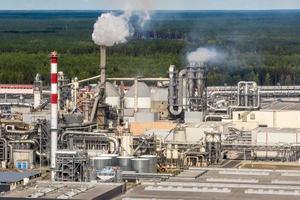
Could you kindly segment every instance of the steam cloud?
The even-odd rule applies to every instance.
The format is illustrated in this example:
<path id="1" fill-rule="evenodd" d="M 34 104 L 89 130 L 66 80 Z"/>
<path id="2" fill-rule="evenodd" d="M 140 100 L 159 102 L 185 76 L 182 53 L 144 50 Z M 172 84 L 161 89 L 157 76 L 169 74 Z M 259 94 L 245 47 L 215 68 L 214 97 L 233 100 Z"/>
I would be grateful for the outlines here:
<path id="1" fill-rule="evenodd" d="M 130 20 L 132 16 L 138 16 L 138 25 L 143 28 L 146 22 L 151 19 L 149 10 L 151 6 L 148 1 L 138 0 L 127 0 L 123 6 L 125 9 L 124 13 L 120 15 L 117 15 L 113 13 L 105 13 L 100 16 L 94 25 L 94 30 L 92 36 L 93 41 L 98 45 L 111 46 L 118 44 L 127 42 L 128 38 L 132 36 L 134 32 L 132 24 L 130 24 Z"/>
<path id="2" fill-rule="evenodd" d="M 188 60 L 189 64 L 194 64 L 196 63 L 200 64 L 212 62 L 216 62 L 222 60 L 224 57 L 224 55 L 216 50 L 217 49 L 211 48 L 198 48 L 196 51 L 188 53 L 186 57 L 187 57 L 187 62 Z"/>
<path id="3" fill-rule="evenodd" d="M 116 44 L 122 43 L 126 42 L 128 37 L 132 36 L 132 32 L 130 29 L 129 20 L 126 16 L 125 14 L 117 16 L 116 16 L 112 13 L 104 13 L 99 17 L 97 21 L 94 25 L 94 31 L 92 35 L 92 39 L 97 45 L 112 46 Z"/>

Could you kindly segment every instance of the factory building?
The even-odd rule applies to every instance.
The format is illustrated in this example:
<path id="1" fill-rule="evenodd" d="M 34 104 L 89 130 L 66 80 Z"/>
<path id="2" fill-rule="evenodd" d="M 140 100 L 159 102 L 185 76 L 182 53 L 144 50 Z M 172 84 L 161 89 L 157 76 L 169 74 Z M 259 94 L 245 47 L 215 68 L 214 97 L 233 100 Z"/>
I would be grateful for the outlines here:
<path id="1" fill-rule="evenodd" d="M 211 167 L 241 167 L 246 162 L 285 162 L 288 166 L 297 165 L 300 158 L 300 112 L 300 86 L 260 86 L 251 81 L 241 81 L 235 86 L 207 87 L 207 78 L 208 68 L 205 63 L 195 63 L 179 68 L 171 64 L 166 78 L 152 78 L 134 77 L 122 78 L 106 77 L 106 46 L 101 46 L 101 54 L 100 75 L 81 80 L 71 76 L 71 82 L 60 69 L 58 53 L 54 52 L 50 54 L 49 74 L 51 81 L 51 87 L 43 87 L 40 75 L 36 76 L 32 87 L 26 86 L 25 94 L 20 94 L 20 86 L 6 88 L 2 97 L 0 105 L 1 111 L 0 158 L 3 170 L 15 170 L 28 172 L 38 169 L 52 180 L 41 181 L 23 188 L 1 194 L 0 199 L 21 198 L 21 197 L 51 199 L 59 198 L 70 199 L 147 199 L 147 194 L 156 198 L 182 197 L 186 193 L 191 194 L 191 198 L 200 196 L 204 199 L 209 198 L 212 193 L 219 197 L 248 197 L 254 194 L 259 199 L 265 194 L 275 199 L 280 195 L 296 197 L 299 191 L 293 178 L 282 179 L 281 174 L 290 172 L 255 170 L 224 170 Z M 121 197 L 116 197 L 126 191 L 126 186 L 140 181 L 143 183 Z M 253 187 L 253 183 L 260 184 L 261 188 Z M 280 191 L 277 185 L 284 185 L 288 183 Z M 252 177 L 239 178 L 248 175 Z M 263 174 L 270 174 L 269 178 Z"/>

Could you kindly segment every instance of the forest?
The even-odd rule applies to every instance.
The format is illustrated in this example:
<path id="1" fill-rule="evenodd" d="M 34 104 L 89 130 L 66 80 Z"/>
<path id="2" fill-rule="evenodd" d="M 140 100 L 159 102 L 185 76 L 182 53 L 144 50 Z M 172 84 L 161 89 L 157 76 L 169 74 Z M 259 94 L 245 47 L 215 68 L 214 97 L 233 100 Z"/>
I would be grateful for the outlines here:
<path id="1" fill-rule="evenodd" d="M 152 13 L 152 18 L 143 29 L 136 29 L 133 37 L 128 39 L 127 43 L 118 45 L 108 48 L 107 69 L 108 77 L 166 77 L 169 65 L 174 64 L 179 68 L 184 68 L 186 64 L 185 54 L 200 47 L 212 47 L 223 53 L 225 57 L 221 62 L 210 64 L 208 68 L 208 85 L 233 85 L 242 80 L 252 80 L 261 85 L 291 85 L 300 84 L 300 10 L 279 10 L 277 11 L 158 11 Z M 63 71 L 69 78 L 77 77 L 81 79 L 97 75 L 99 71 L 99 47 L 93 43 L 91 36 L 94 24 L 101 11 L 0 11 L 0 83 L 31 84 L 36 73 L 40 73 L 45 83 L 49 84 L 49 53 L 55 49 L 59 54 L 59 71 Z"/>

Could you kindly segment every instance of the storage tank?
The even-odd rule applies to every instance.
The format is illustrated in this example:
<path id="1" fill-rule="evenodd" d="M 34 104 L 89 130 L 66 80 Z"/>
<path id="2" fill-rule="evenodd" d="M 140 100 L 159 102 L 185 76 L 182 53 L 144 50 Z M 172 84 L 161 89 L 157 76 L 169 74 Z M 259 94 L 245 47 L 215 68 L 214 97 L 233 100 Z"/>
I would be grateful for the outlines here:
<path id="1" fill-rule="evenodd" d="M 145 111 L 146 110 L 150 111 L 151 107 L 151 95 L 150 88 L 143 82 L 138 82 L 137 87 L 136 89 L 136 84 L 135 84 L 129 89 L 124 98 L 125 104 L 125 108 L 128 109 L 134 109 L 136 108 L 141 111 Z"/>
<path id="2" fill-rule="evenodd" d="M 149 173 L 157 173 L 157 156 L 155 155 L 144 155 L 139 157 L 142 158 L 149 159 Z"/>
<path id="3" fill-rule="evenodd" d="M 95 169 L 101 169 L 107 166 L 111 166 L 112 164 L 112 158 L 110 157 L 94 157 L 90 159 L 91 168 L 92 166 Z"/>
<path id="4" fill-rule="evenodd" d="M 120 156 L 117 154 L 100 154 L 99 157 L 107 157 L 111 158 L 111 166 L 117 166 L 118 164 L 118 159 L 116 159 Z"/>
<path id="5" fill-rule="evenodd" d="M 117 158 L 118 162 L 119 167 L 120 165 L 121 170 L 126 171 L 131 171 L 132 169 L 132 162 L 131 160 L 135 158 L 132 156 L 121 156 Z"/>
<path id="6" fill-rule="evenodd" d="M 138 173 L 149 173 L 149 167 L 150 163 L 149 159 L 141 158 L 133 158 L 135 159 L 131 159 L 132 163 L 132 170 L 136 171 Z"/>
<path id="7" fill-rule="evenodd" d="M 120 107 L 120 94 L 118 90 L 112 83 L 108 82 L 106 82 L 106 98 L 105 102 L 113 107 L 121 108 Z"/>

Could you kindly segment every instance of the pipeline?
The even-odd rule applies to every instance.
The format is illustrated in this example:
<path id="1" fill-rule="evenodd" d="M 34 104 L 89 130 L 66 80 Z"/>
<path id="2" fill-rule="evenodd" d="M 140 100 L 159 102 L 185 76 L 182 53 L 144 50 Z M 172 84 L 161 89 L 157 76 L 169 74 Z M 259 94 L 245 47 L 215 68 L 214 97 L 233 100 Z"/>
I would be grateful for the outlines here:
<path id="1" fill-rule="evenodd" d="M 29 130 L 17 130 L 16 131 L 15 126 L 11 125 L 6 125 L 5 128 L 6 133 L 11 133 L 9 134 L 13 133 L 11 134 L 15 133 L 20 134 L 27 134 L 34 133 L 35 131 L 35 129 L 33 128 Z M 12 129 L 9 129 L 10 126 Z"/>
<path id="2" fill-rule="evenodd" d="M 8 145 L 6 144 L 8 144 L 6 139 L 4 138 L 0 138 L 0 140 L 2 140 L 4 144 L 4 160 L 6 161 L 8 157 L 7 147 Z"/>
<path id="3" fill-rule="evenodd" d="M 12 103 L 6 102 L 4 103 L 0 103 L 0 106 L 15 106 L 24 107 L 28 107 L 32 108 L 34 106 L 32 104 L 26 103 L 17 102 L 19 103 Z"/>
<path id="4" fill-rule="evenodd" d="M 170 84 L 169 89 L 170 93 L 169 100 L 169 109 L 172 115 L 179 115 L 182 113 L 183 109 L 183 78 L 186 74 L 187 73 L 186 69 L 181 70 L 179 74 L 179 83 L 177 87 L 178 94 L 176 96 L 177 101 L 177 105 L 174 105 L 173 99 L 175 95 L 175 90 L 174 86 L 176 87 L 175 79 L 174 74 L 175 66 L 171 66 L 170 69 Z M 177 106 L 177 110 L 175 110 L 175 106 Z"/>
<path id="5" fill-rule="evenodd" d="M 11 146 L 11 157 L 12 155 L 12 148 L 13 148 L 11 144 L 12 143 L 27 143 L 32 144 L 36 147 L 35 149 L 39 148 L 38 147 L 38 142 L 36 140 L 32 139 L 33 140 L 12 140 L 8 142 Z M 42 153 L 36 150 L 35 152 L 37 156 L 38 155 L 39 157 L 44 156 L 42 157 L 47 157 L 47 154 L 46 153 Z"/>
<path id="6" fill-rule="evenodd" d="M 114 152 L 111 153 L 115 154 L 118 153 L 119 149 L 119 145 L 120 147 L 118 140 L 116 138 L 108 136 L 106 133 L 93 132 L 89 132 L 73 131 L 66 131 L 62 134 L 61 139 L 62 144 L 64 141 L 65 136 L 69 134 L 78 135 L 84 135 L 97 136 L 106 138 L 112 142 L 113 142 L 115 149 L 114 147 Z"/>
<path id="7" fill-rule="evenodd" d="M 223 119 L 227 119 L 230 117 L 227 115 L 208 115 L 206 116 L 205 117 L 205 122 L 206 122 L 208 118 L 218 118 L 222 120 Z"/>

